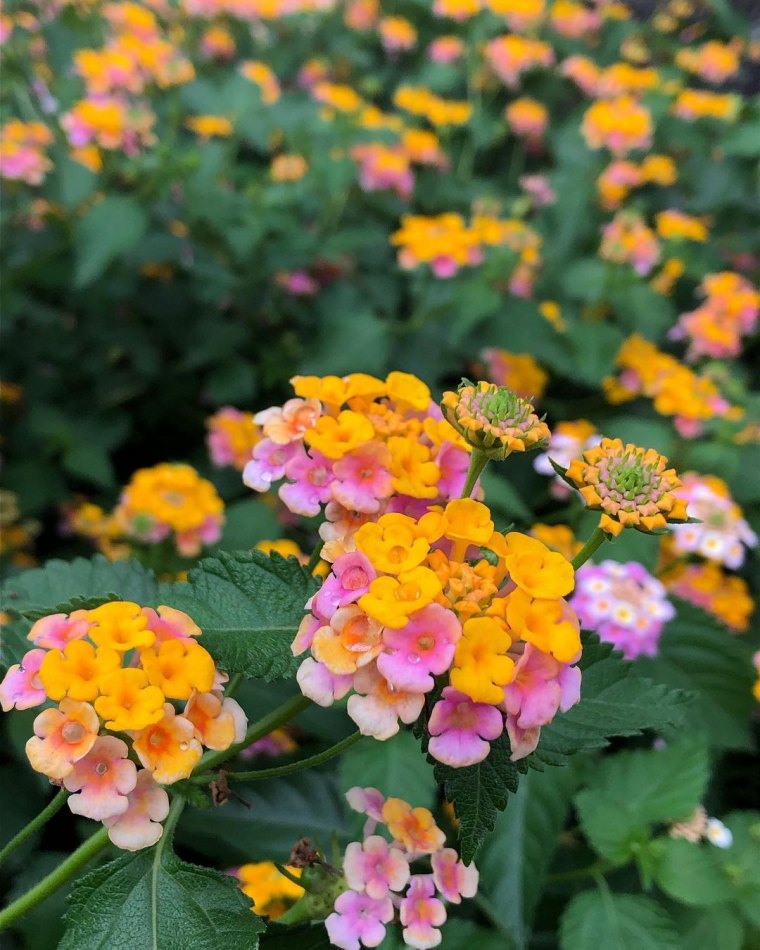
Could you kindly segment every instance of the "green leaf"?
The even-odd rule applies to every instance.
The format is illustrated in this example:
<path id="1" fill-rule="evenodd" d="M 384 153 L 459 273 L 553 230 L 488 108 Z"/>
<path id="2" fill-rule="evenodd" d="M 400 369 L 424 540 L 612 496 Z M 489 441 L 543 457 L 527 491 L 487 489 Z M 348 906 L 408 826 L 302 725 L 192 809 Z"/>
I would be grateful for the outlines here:
<path id="1" fill-rule="evenodd" d="M 611 893 L 605 885 L 598 890 L 585 891 L 574 898 L 563 912 L 560 928 L 560 950 L 659 950 L 681 950 L 681 944 L 666 910 L 647 897 Z"/>
<path id="2" fill-rule="evenodd" d="M 670 745 L 661 750 L 639 750 L 620 753 L 597 766 L 588 788 L 577 795 L 575 801 L 584 834 L 598 853 L 611 861 L 623 863 L 636 853 L 637 846 L 649 840 L 651 824 L 687 818 L 702 800 L 709 776 L 709 763 L 706 746 L 688 740 Z"/>
<path id="3" fill-rule="evenodd" d="M 734 843 L 727 849 L 717 849 L 717 858 L 725 874 L 734 886 L 734 899 L 745 919 L 756 929 L 760 930 L 760 812 L 756 811 L 733 812 L 723 821 L 732 833 Z"/>
<path id="4" fill-rule="evenodd" d="M 696 950 L 703 948 L 716 948 L 716 950 L 741 950 L 745 947 L 743 923 L 731 907 L 712 907 L 705 912 L 683 907 L 673 911 L 684 946 Z"/>
<path id="5" fill-rule="evenodd" d="M 716 748 L 749 748 L 751 744 L 749 725 L 752 702 L 753 667 L 751 661 L 751 648 L 737 637 L 731 636 L 720 622 L 700 608 L 674 598 L 678 616 L 666 626 L 659 644 L 658 655 L 653 658 L 640 658 L 635 665 L 637 670 L 661 683 L 691 691 L 697 697 L 690 712 L 692 729 L 706 733 Z"/>
<path id="6" fill-rule="evenodd" d="M 330 853 L 332 836 L 337 834 L 340 844 L 346 844 L 351 838 L 348 823 L 348 809 L 333 774 L 323 770 L 310 770 L 307 782 L 302 779 L 278 779 L 248 784 L 235 782 L 234 790 L 242 800 L 232 799 L 221 808 L 186 813 L 178 830 L 178 838 L 198 853 L 219 861 L 219 842 L 224 842 L 224 861 L 230 865 L 262 860 L 286 862 L 293 846 L 300 838 L 306 836 Z"/>
<path id="7" fill-rule="evenodd" d="M 258 936 L 265 928 L 264 922 L 252 912 L 250 900 L 240 891 L 233 878 L 220 872 L 182 862 L 172 850 L 171 842 L 164 837 L 154 848 L 121 857 L 88 874 L 76 883 L 72 892 L 66 917 L 67 928 L 59 950 L 175 950 L 221 950 L 228 947 L 243 947 L 254 950 L 260 945 Z"/>
<path id="8" fill-rule="evenodd" d="M 78 220 L 75 226 L 75 242 L 77 249 L 77 259 L 75 275 L 75 285 L 80 288 L 87 286 L 99 277 L 111 262 L 137 244 L 147 230 L 147 215 L 135 200 L 122 196 L 110 196 L 94 206 L 85 216 Z"/>
<path id="9" fill-rule="evenodd" d="M 375 787 L 385 795 L 404 798 L 414 806 L 432 808 L 436 800 L 437 787 L 432 768 L 420 751 L 419 744 L 410 732 L 402 731 L 389 740 L 381 742 L 363 741 L 347 750 L 340 760 L 340 783 L 344 792 L 354 786 Z"/>
<path id="10" fill-rule="evenodd" d="M 20 662 L 25 653 L 32 649 L 34 645 L 26 638 L 32 625 L 29 620 L 21 618 L 0 626 L 0 668 L 5 670 L 11 665 Z"/>
<path id="11" fill-rule="evenodd" d="M 10 579 L 4 586 L 2 592 L 3 609 L 11 610 L 33 620 L 54 612 L 68 612 L 81 606 L 83 598 L 102 598 L 99 602 L 115 599 L 130 600 L 145 606 L 156 601 L 158 588 L 154 574 L 135 561 L 130 560 L 110 562 L 100 554 L 91 559 L 77 558 L 71 561 L 53 560 L 47 562 L 44 567 L 26 571 Z"/>
<path id="12" fill-rule="evenodd" d="M 525 947 L 529 941 L 531 923 L 543 889 L 543 880 L 549 866 L 570 809 L 572 797 L 588 764 L 581 756 L 572 760 L 568 768 L 547 770 L 543 772 L 532 771 L 521 778 L 519 788 L 504 813 L 499 816 L 494 830 L 485 843 L 479 855 L 480 890 L 499 911 L 500 919 L 511 930 L 517 948 Z"/>
<path id="13" fill-rule="evenodd" d="M 478 764 L 459 769 L 435 763 L 435 774 L 438 781 L 443 787 L 445 797 L 453 805 L 459 824 L 460 855 L 466 864 L 470 863 L 489 832 L 493 831 L 498 814 L 506 807 L 509 793 L 517 791 L 520 772 L 525 770 L 525 766 L 513 763 L 510 759 L 511 752 L 508 738 L 505 732 L 500 738 L 491 743 L 491 750 L 487 758 Z"/>
<path id="14" fill-rule="evenodd" d="M 248 552 L 221 553 L 217 556 L 204 559 L 188 576 L 188 582 L 162 586 L 161 591 L 162 602 L 187 612 L 203 631 L 203 644 L 227 672 L 242 672 L 251 677 L 270 680 L 293 677 L 301 661 L 291 654 L 290 646 L 305 612 L 306 601 L 316 590 L 317 582 L 295 558 L 286 559 L 275 553 L 269 556 L 256 550 Z"/>
<path id="15" fill-rule="evenodd" d="M 489 507 L 494 508 L 508 518 L 518 519 L 525 523 L 530 523 L 534 520 L 531 510 L 520 496 L 512 483 L 506 479 L 496 474 L 492 469 L 486 468 L 480 479 Z"/>
<path id="16" fill-rule="evenodd" d="M 657 842 L 656 860 L 654 878 L 659 887 L 668 895 L 684 904 L 700 907 L 708 907 L 731 899 L 733 892 L 731 882 L 724 875 L 715 847 L 711 844 L 695 843 L 682 839 L 665 838 Z"/>
<path id="17" fill-rule="evenodd" d="M 104 488 L 111 488 L 115 483 L 115 473 L 108 453 L 102 446 L 92 443 L 82 443 L 72 447 L 66 451 L 62 459 L 62 464 L 65 471 L 76 478 Z"/>
<path id="18" fill-rule="evenodd" d="M 581 702 L 566 713 L 557 715 L 550 725 L 543 727 L 537 751 L 527 759 L 532 767 L 541 768 L 544 764 L 555 765 L 566 764 L 568 755 L 601 748 L 609 744 L 610 737 L 636 735 L 648 729 L 663 730 L 682 722 L 685 704 L 691 698 L 685 693 L 634 675 L 632 665 L 607 644 L 602 644 L 596 635 L 583 632 Z"/>

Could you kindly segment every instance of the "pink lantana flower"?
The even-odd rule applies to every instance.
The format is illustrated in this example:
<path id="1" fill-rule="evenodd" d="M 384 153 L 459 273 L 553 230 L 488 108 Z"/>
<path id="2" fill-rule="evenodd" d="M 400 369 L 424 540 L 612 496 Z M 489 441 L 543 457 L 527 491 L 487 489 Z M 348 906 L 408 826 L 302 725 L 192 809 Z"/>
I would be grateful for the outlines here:
<path id="1" fill-rule="evenodd" d="M 97 739 L 89 753 L 75 763 L 72 771 L 63 780 L 64 788 L 73 793 L 67 802 L 72 813 L 100 821 L 123 814 L 128 808 L 128 793 L 134 789 L 137 778 L 137 770 L 135 764 L 127 758 L 128 750 L 127 744 L 114 736 L 102 736 Z"/>
<path id="2" fill-rule="evenodd" d="M 315 633 L 323 624 L 323 620 L 310 614 L 306 614 L 300 622 L 298 630 L 291 646 L 291 651 L 294 656 L 298 656 L 306 650 L 310 648 Z M 311 604 L 307 604 L 308 610 Z"/>
<path id="3" fill-rule="evenodd" d="M 62 779 L 72 771 L 75 763 L 89 752 L 96 740 L 100 724 L 97 714 L 90 704 L 65 698 L 61 701 L 58 708 L 45 709 L 35 719 L 33 725 L 34 735 L 26 743 L 26 753 L 32 767 L 52 779 Z"/>
<path id="4" fill-rule="evenodd" d="M 389 471 L 390 454 L 386 445 L 372 442 L 359 447 L 336 462 L 333 469 L 336 479 L 332 484 L 332 497 L 346 508 L 367 513 L 376 513 L 379 509 L 381 500 L 389 497 L 393 491 L 391 475 Z"/>
<path id="5" fill-rule="evenodd" d="M 330 618 L 337 609 L 355 602 L 368 591 L 370 582 L 376 577 L 377 573 L 368 558 L 359 551 L 345 553 L 335 560 L 331 572 L 314 598 L 314 606 L 317 612 L 326 618 Z"/>
<path id="6" fill-rule="evenodd" d="M 444 905 L 435 895 L 435 885 L 432 875 L 416 875 L 411 878 L 411 882 L 406 895 L 400 903 L 400 919 L 403 926 L 403 937 L 406 944 L 419 950 L 424 950 L 440 945 L 442 938 L 441 932 L 437 928 L 443 925 L 447 917 Z"/>
<path id="7" fill-rule="evenodd" d="M 246 465 L 243 471 L 243 481 L 245 485 L 259 492 L 268 492 L 272 483 L 284 477 L 286 464 L 295 454 L 299 446 L 295 443 L 284 445 L 279 445 L 266 438 L 256 444 L 253 450 L 253 458 Z"/>
<path id="8" fill-rule="evenodd" d="M 441 698 L 434 707 L 429 722 L 430 741 L 428 750 L 432 756 L 444 764 L 457 768 L 475 764 L 485 759 L 490 751 L 489 741 L 497 739 L 503 731 L 504 725 L 501 712 L 492 705 L 474 702 L 469 696 L 451 687 L 445 687 Z"/>
<path id="9" fill-rule="evenodd" d="M 385 925 L 393 919 L 394 909 L 390 899 L 375 900 L 366 894 L 359 894 L 353 891 L 347 891 L 338 897 L 335 903 L 335 911 L 326 918 L 325 925 L 331 944 L 343 950 L 359 950 L 361 944 L 367 947 L 376 947 L 384 940 L 386 931 Z"/>
<path id="10" fill-rule="evenodd" d="M 378 822 L 382 820 L 382 810 L 385 803 L 385 798 L 379 790 L 373 787 L 365 787 L 355 786 L 348 790 L 345 797 L 350 807 L 359 813 L 367 815 L 371 820 Z"/>
<path id="11" fill-rule="evenodd" d="M 109 838 L 114 845 L 124 850 L 135 851 L 150 847 L 160 839 L 163 832 L 162 821 L 167 817 L 169 810 L 169 797 L 165 790 L 155 783 L 150 772 L 144 769 L 137 772 L 136 784 L 128 796 L 128 808 L 120 815 L 104 819 L 103 823 L 108 829 Z"/>
<path id="12" fill-rule="evenodd" d="M 155 634 L 158 643 L 173 639 L 179 639 L 187 641 L 202 634 L 197 624 L 185 613 L 177 609 L 162 605 L 155 610 L 149 607 L 142 608 L 142 612 L 147 620 L 147 628 Z"/>
<path id="13" fill-rule="evenodd" d="M 461 903 L 462 898 L 471 898 L 477 893 L 479 874 L 474 864 L 466 865 L 460 860 L 456 851 L 451 848 L 444 848 L 431 856 L 434 883 L 443 897 L 451 903 Z"/>
<path id="14" fill-rule="evenodd" d="M 62 613 L 50 615 L 39 619 L 32 627 L 26 637 L 37 646 L 46 649 L 63 649 L 69 642 L 85 637 L 92 623 L 87 620 L 87 611 L 80 610 L 68 615 Z"/>
<path id="15" fill-rule="evenodd" d="M 320 402 L 315 399 L 308 399 L 294 398 L 285 402 L 282 407 L 275 406 L 257 413 L 254 417 L 254 423 L 262 426 L 264 435 L 274 443 L 280 445 L 285 445 L 302 440 L 305 432 L 313 428 L 322 410 Z"/>
<path id="16" fill-rule="evenodd" d="M 551 722 L 558 710 L 566 712 L 580 700 L 581 672 L 577 667 L 562 663 L 527 643 L 523 654 L 515 667 L 515 680 L 504 688 L 505 695 L 504 706 L 507 713 L 507 727 L 512 745 L 512 759 L 516 760 L 525 756 L 536 748 L 540 727 Z"/>
<path id="17" fill-rule="evenodd" d="M 303 661 L 297 673 L 296 678 L 303 695 L 322 707 L 329 707 L 336 701 L 344 697 L 351 688 L 353 677 L 349 674 L 341 675 L 332 673 L 324 664 L 320 663 L 309 657 Z"/>
<path id="18" fill-rule="evenodd" d="M 391 687 L 387 680 L 379 672 L 375 663 L 359 668 L 353 678 L 353 687 L 356 693 L 349 698 L 347 706 L 348 714 L 358 726 L 362 734 L 371 736 L 379 740 L 389 739 L 399 731 L 399 720 L 407 724 L 414 722 L 420 716 L 424 703 L 424 692 L 411 692 Z"/>
<path id="19" fill-rule="evenodd" d="M 436 459 L 440 472 L 438 487 L 439 494 L 444 498 L 449 498 L 453 499 L 461 497 L 465 483 L 470 460 L 470 455 L 452 443 L 443 443 Z"/>
<path id="20" fill-rule="evenodd" d="M 389 891 L 401 891 L 409 879 L 410 873 L 408 860 L 399 849 L 393 847 L 380 835 L 373 835 L 360 842 L 352 842 L 347 846 L 344 857 L 343 867 L 347 883 L 352 890 L 365 893 L 375 900 L 382 900 L 389 896 Z"/>
<path id="21" fill-rule="evenodd" d="M 47 699 L 47 695 L 38 676 L 40 666 L 46 654 L 44 649 L 34 649 L 27 652 L 22 659 L 21 664 L 15 664 L 9 667 L 0 687 L 0 705 L 3 711 L 7 712 L 14 708 L 21 710 L 40 705 Z"/>
<path id="22" fill-rule="evenodd" d="M 432 674 L 440 674 L 448 670 L 453 659 L 456 643 L 461 638 L 461 625 L 453 612 L 438 604 L 433 603 L 414 613 L 405 626 L 399 629 L 386 628 L 383 632 L 383 640 L 386 647 L 393 652 L 380 654 L 377 661 L 379 672 L 396 688 L 412 692 L 427 692 L 435 686 Z"/>
<path id="23" fill-rule="evenodd" d="M 293 481 L 282 485 L 279 490 L 279 496 L 291 512 L 309 517 L 319 514 L 322 505 L 331 499 L 332 462 L 315 450 L 309 455 L 300 446 L 285 465 L 285 476 Z"/>

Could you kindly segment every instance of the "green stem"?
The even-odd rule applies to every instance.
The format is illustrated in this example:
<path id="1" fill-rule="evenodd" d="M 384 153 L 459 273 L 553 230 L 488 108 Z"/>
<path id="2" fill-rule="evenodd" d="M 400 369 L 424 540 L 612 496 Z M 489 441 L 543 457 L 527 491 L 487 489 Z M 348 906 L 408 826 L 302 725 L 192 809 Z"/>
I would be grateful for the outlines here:
<path id="1" fill-rule="evenodd" d="M 195 769 L 196 773 L 217 768 L 240 751 L 271 732 L 297 715 L 310 705 L 312 701 L 299 693 L 249 727 L 243 740 L 223 751 L 208 753 L 201 759 Z"/>
<path id="2" fill-rule="evenodd" d="M 307 564 L 307 571 L 312 574 L 320 562 L 322 549 L 324 545 L 324 543 L 321 539 L 314 549 Z"/>
<path id="3" fill-rule="evenodd" d="M 73 877 L 108 844 L 108 829 L 103 828 L 88 839 L 53 871 L 27 892 L 13 902 L 0 913 L 0 931 L 5 929 L 64 885 Z"/>
<path id="4" fill-rule="evenodd" d="M 360 740 L 363 736 L 357 731 L 335 745 L 320 753 L 279 767 L 248 771 L 227 773 L 226 777 L 228 781 L 256 781 L 280 777 L 317 766 L 337 756 Z M 191 781 L 195 784 L 205 784 L 215 780 L 217 776 L 213 774 L 202 774 L 192 777 Z"/>
<path id="5" fill-rule="evenodd" d="M 303 881 L 294 875 L 283 865 L 275 862 L 275 866 L 281 875 L 304 890 L 308 892 L 310 889 Z"/>
<path id="6" fill-rule="evenodd" d="M 64 804 L 69 796 L 69 792 L 61 788 L 44 809 L 13 837 L 0 852 L 0 864 L 4 863 L 11 853 L 29 837 L 42 827 L 45 823 L 57 813 Z"/>
<path id="7" fill-rule="evenodd" d="M 576 570 L 588 560 L 607 539 L 607 535 L 601 528 L 597 526 L 582 548 L 574 558 L 571 563 L 574 570 Z"/>
<path id="8" fill-rule="evenodd" d="M 547 875 L 545 879 L 546 884 L 556 884 L 584 880 L 592 878 L 598 878 L 606 873 L 614 867 L 612 863 L 604 859 L 601 859 L 586 867 L 574 869 Z"/>
<path id="9" fill-rule="evenodd" d="M 477 448 L 473 448 L 470 459 L 469 467 L 465 484 L 461 498 L 469 498 L 471 495 L 476 483 L 489 459 L 487 455 Z"/>

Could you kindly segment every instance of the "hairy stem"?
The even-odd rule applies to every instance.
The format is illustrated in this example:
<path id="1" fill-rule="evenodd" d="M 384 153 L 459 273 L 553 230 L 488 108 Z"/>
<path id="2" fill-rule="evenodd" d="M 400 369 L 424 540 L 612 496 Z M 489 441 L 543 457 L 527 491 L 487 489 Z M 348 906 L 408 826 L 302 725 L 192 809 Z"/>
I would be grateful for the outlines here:
<path id="1" fill-rule="evenodd" d="M 216 768 L 231 758 L 240 751 L 296 716 L 311 704 L 311 700 L 300 694 L 293 697 L 277 708 L 249 726 L 245 736 L 242 740 L 225 750 L 204 755 L 196 767 L 195 773 L 199 773 Z"/>
<path id="2" fill-rule="evenodd" d="M 597 526 L 582 548 L 574 558 L 571 563 L 574 570 L 576 570 L 588 560 L 607 539 L 607 535 L 601 528 Z"/>
<path id="3" fill-rule="evenodd" d="M 0 912 L 0 931 L 5 929 L 64 885 L 73 877 L 108 844 L 108 829 L 101 828 L 70 855 L 54 870 L 36 885 Z"/>
<path id="4" fill-rule="evenodd" d="M 57 813 L 64 804 L 69 796 L 69 792 L 61 788 L 45 808 L 13 837 L 0 852 L 0 865 L 4 862 L 16 848 L 37 831 L 51 818 Z"/>
<path id="5" fill-rule="evenodd" d="M 317 766 L 337 756 L 360 740 L 363 736 L 357 731 L 321 753 L 278 767 L 257 770 L 227 773 L 226 777 L 228 781 L 256 781 L 280 777 Z M 191 780 L 194 784 L 206 784 L 216 779 L 216 775 L 212 773 L 193 776 Z"/>

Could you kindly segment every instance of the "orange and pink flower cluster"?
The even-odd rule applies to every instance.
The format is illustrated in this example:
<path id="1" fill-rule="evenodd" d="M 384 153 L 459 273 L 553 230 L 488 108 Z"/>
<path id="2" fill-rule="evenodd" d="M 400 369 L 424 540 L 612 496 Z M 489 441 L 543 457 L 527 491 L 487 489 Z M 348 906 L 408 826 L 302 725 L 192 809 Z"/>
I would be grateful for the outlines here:
<path id="1" fill-rule="evenodd" d="M 399 722 L 414 723 L 432 701 L 432 712 L 426 714 L 430 755 L 449 766 L 461 767 L 482 761 L 506 727 L 515 760 L 536 749 L 541 727 L 579 700 L 580 670 L 575 666 L 581 651 L 578 620 L 565 599 L 574 586 L 571 563 L 534 538 L 515 532 L 496 532 L 488 507 L 470 498 L 432 506 L 418 518 L 393 511 L 347 532 L 322 550 L 332 569 L 318 593 L 313 597 L 292 648 L 295 655 L 310 652 L 297 673 L 303 693 L 324 707 L 351 693 L 346 709 L 363 734 L 386 740 L 399 731 Z"/>
<path id="2" fill-rule="evenodd" d="M 204 747 L 223 751 L 244 737 L 247 719 L 237 702 L 222 695 L 227 676 L 217 670 L 210 654 L 197 642 L 202 632 L 187 614 L 169 607 L 141 607 L 134 602 L 114 601 L 92 609 L 46 616 L 36 622 L 27 636 L 34 646 L 19 663 L 11 666 L 0 686 L 0 702 L 4 711 L 46 706 L 36 717 L 26 751 L 32 767 L 69 792 L 68 805 L 72 812 L 104 823 L 115 846 L 132 851 L 150 847 L 162 836 L 162 821 L 168 813 L 168 796 L 163 787 L 188 777 L 201 759 Z"/>
<path id="3" fill-rule="evenodd" d="M 264 493 L 279 481 L 278 495 L 290 511 L 306 516 L 318 515 L 324 506 L 327 522 L 322 527 L 323 536 L 345 524 L 359 525 L 362 521 L 386 511 L 422 513 L 428 505 L 454 498 L 461 492 L 469 462 L 469 447 L 443 418 L 425 383 L 408 373 L 392 372 L 383 380 L 362 373 L 341 377 L 296 376 L 291 380 L 296 396 L 279 406 L 257 413 L 254 418 L 264 438 L 257 442 L 242 475 L 247 486 Z"/>

